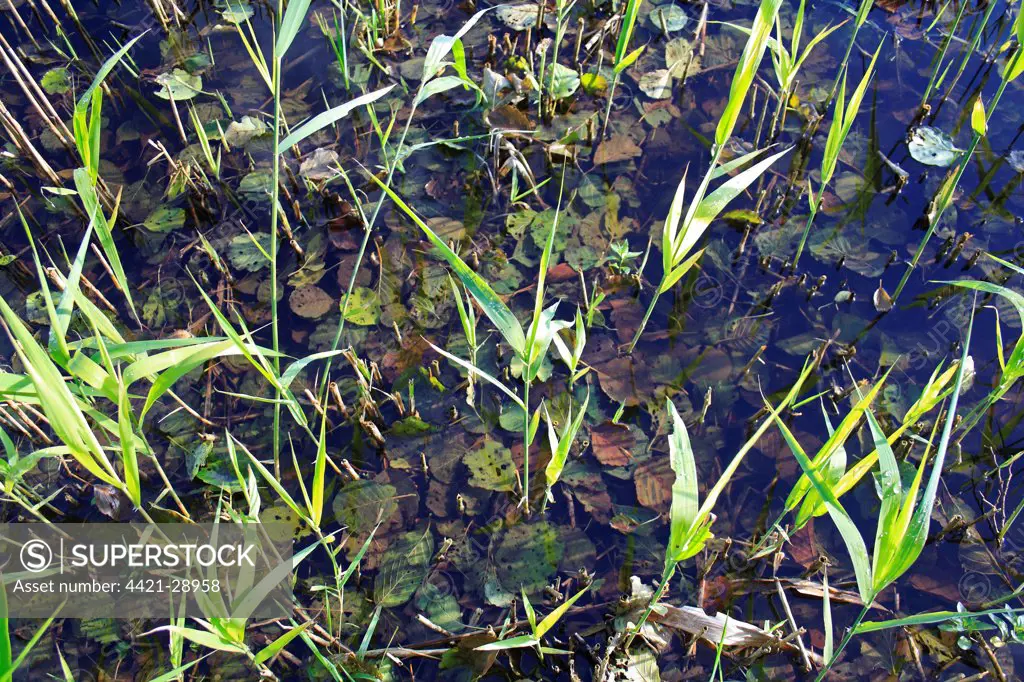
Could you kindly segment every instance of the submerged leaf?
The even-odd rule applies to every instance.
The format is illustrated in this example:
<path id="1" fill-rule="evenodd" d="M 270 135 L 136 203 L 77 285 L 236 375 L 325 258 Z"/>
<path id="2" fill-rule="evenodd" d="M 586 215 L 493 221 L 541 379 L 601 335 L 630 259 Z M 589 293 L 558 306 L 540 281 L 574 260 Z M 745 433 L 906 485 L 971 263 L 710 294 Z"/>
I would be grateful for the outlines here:
<path id="1" fill-rule="evenodd" d="M 463 457 L 463 462 L 470 471 L 470 484 L 477 487 L 493 491 L 515 491 L 517 484 L 516 469 L 509 450 L 496 440 L 486 439 L 482 444 L 469 452 Z"/>
<path id="2" fill-rule="evenodd" d="M 308 319 L 316 319 L 325 315 L 334 308 L 334 299 L 318 286 L 303 286 L 294 290 L 289 299 L 289 306 L 295 314 Z"/>
<path id="3" fill-rule="evenodd" d="M 154 94 L 159 97 L 166 100 L 182 101 L 191 99 L 202 91 L 202 78 L 198 75 L 192 74 L 180 68 L 176 68 L 169 72 L 158 75 L 155 80 L 159 87 Z"/>
<path id="4" fill-rule="evenodd" d="M 381 305 L 379 297 L 375 290 L 365 287 L 356 287 L 352 292 L 351 296 L 345 295 L 341 298 L 340 309 L 344 311 L 345 320 L 354 324 L 362 326 L 371 326 L 379 323 L 381 312 Z"/>
<path id="5" fill-rule="evenodd" d="M 570 97 L 576 92 L 580 85 L 580 77 L 576 71 L 561 64 L 556 63 L 549 65 L 545 75 L 545 82 L 550 87 L 549 94 L 556 99 L 565 99 Z"/>
<path id="6" fill-rule="evenodd" d="M 143 223 L 143 226 L 151 232 L 164 233 L 173 231 L 179 229 L 184 225 L 185 217 L 185 213 L 184 209 L 165 206 L 161 206 L 151 213 Z"/>

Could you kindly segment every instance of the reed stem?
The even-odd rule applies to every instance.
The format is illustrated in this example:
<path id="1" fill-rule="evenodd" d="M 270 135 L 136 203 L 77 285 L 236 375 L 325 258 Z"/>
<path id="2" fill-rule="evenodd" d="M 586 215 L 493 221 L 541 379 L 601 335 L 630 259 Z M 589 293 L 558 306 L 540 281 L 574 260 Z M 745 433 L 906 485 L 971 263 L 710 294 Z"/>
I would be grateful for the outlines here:
<path id="1" fill-rule="evenodd" d="M 865 605 L 850 628 L 847 631 L 834 653 L 832 657 L 825 665 L 815 680 L 815 682 L 821 682 L 838 659 L 844 649 L 852 638 L 856 629 L 861 623 L 871 607 L 870 603 Z"/>

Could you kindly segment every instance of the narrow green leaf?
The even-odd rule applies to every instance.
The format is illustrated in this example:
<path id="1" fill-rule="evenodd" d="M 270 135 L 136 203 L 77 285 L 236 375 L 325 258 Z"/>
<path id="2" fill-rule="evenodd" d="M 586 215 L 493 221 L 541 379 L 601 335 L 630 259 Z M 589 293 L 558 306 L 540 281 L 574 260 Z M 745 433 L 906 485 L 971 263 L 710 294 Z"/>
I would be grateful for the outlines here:
<path id="1" fill-rule="evenodd" d="M 97 72 L 90 86 L 83 92 L 76 105 L 76 110 L 85 111 L 92 99 L 93 91 L 97 89 L 107 76 L 127 53 L 135 43 L 148 33 L 149 29 L 147 29 L 127 42 L 116 52 L 109 58 L 104 63 Z"/>
<path id="2" fill-rule="evenodd" d="M 127 391 L 123 382 L 119 382 L 118 417 L 124 479 L 127 494 L 136 508 L 141 508 L 141 486 L 135 439 L 132 423 L 132 410 Z"/>
<path id="3" fill-rule="evenodd" d="M 666 399 L 667 409 L 672 430 L 668 437 L 671 467 L 674 474 L 670 513 L 670 534 L 666 556 L 675 559 L 681 552 L 687 535 L 698 521 L 699 501 L 698 479 L 695 459 L 686 427 L 670 398 Z"/>
<path id="4" fill-rule="evenodd" d="M 277 59 L 283 59 L 295 38 L 305 22 L 307 13 L 312 0 L 288 0 L 284 14 L 277 32 L 277 39 L 275 43 L 275 55 Z"/>
<path id="5" fill-rule="evenodd" d="M 806 475 L 823 500 L 833 521 L 845 543 L 853 565 L 859 591 L 861 598 L 865 604 L 871 603 L 875 595 L 872 590 L 872 576 L 870 559 L 864 540 L 853 521 L 822 477 L 820 472 L 810 461 L 790 430 L 776 413 L 773 418 L 794 455 Z"/>
<path id="6" fill-rule="evenodd" d="M 499 651 L 536 646 L 540 642 L 531 635 L 523 635 L 508 639 L 479 646 L 473 649 L 477 651 Z"/>
<path id="7" fill-rule="evenodd" d="M 135 315 L 135 307 L 128 282 L 113 236 L 110 226 L 103 212 L 92 180 L 87 169 L 80 168 L 73 171 L 73 179 L 86 213 L 93 224 L 99 242 L 104 254 L 110 265 L 118 284 L 132 311 Z"/>
<path id="8" fill-rule="evenodd" d="M 564 615 L 579 598 L 589 590 L 589 586 L 583 588 L 569 599 L 550 612 L 537 626 L 534 634 L 539 641 Z"/>
<path id="9" fill-rule="evenodd" d="M 525 409 L 522 400 L 513 392 L 500 381 L 488 373 L 480 369 L 468 362 L 428 342 L 434 350 L 453 362 L 490 383 L 507 395 L 521 409 Z"/>
<path id="10" fill-rule="evenodd" d="M 397 194 L 372 174 L 371 178 L 422 231 L 445 259 L 488 317 L 493 322 L 507 342 L 520 357 L 527 357 L 526 339 L 521 325 L 510 309 L 493 290 L 488 283 L 468 266 L 448 245 L 427 226 Z M 486 374 L 479 373 L 486 378 Z"/>
<path id="11" fill-rule="evenodd" d="M 326 418 L 322 418 L 317 444 L 317 451 L 312 484 L 311 517 L 315 526 L 319 527 L 322 521 L 325 496 L 326 452 Z"/>
<path id="12" fill-rule="evenodd" d="M 244 645 L 232 642 L 225 639 L 220 635 L 208 631 L 174 625 L 164 625 L 149 631 L 143 635 L 164 631 L 181 636 L 190 641 L 210 649 L 237 654 L 245 653 L 247 649 Z"/>
<path id="13" fill-rule="evenodd" d="M 730 88 L 728 101 L 716 129 L 715 142 L 721 148 L 732 135 L 746 96 L 761 62 L 771 34 L 782 0 L 761 0 L 760 6 L 752 27 L 750 36 L 740 57 Z"/>
<path id="14" fill-rule="evenodd" d="M 308 137 L 345 117 L 354 110 L 360 107 L 375 102 L 393 89 L 396 85 L 391 85 L 372 92 L 365 94 L 320 113 L 293 131 L 279 144 L 279 150 L 286 150 L 302 141 Z M 293 4 L 297 0 L 292 0 Z"/>
<path id="15" fill-rule="evenodd" d="M 978 136 L 984 136 L 987 131 L 987 126 L 986 113 L 980 96 L 975 99 L 972 109 L 971 120 L 972 129 Z"/>
<path id="16" fill-rule="evenodd" d="M 279 637 L 273 642 L 265 647 L 254 656 L 253 661 L 254 665 L 260 665 L 270 660 L 279 653 L 293 640 L 301 635 L 312 623 L 312 621 L 308 621 L 301 626 L 292 628 Z"/>
<path id="17" fill-rule="evenodd" d="M 685 257 L 701 237 L 709 225 L 725 208 L 730 202 L 743 192 L 775 163 L 780 158 L 789 152 L 793 147 L 789 147 L 754 164 L 749 168 L 730 178 L 701 200 L 694 211 L 692 216 L 686 223 L 673 248 L 673 262 L 678 263 Z"/>

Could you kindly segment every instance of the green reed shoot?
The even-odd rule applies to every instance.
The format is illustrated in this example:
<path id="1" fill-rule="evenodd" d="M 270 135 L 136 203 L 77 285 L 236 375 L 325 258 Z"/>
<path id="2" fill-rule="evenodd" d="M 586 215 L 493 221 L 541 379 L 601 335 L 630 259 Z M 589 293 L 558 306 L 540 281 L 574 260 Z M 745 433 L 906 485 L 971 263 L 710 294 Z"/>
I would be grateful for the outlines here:
<path id="1" fill-rule="evenodd" d="M 334 10 L 333 27 L 329 26 L 322 13 L 314 15 L 322 32 L 327 38 L 343 78 L 345 90 L 350 90 L 350 79 L 345 15 L 345 7 L 335 0 L 335 4 L 340 6 L 341 11 Z"/>
<path id="2" fill-rule="evenodd" d="M 808 186 L 809 214 L 791 266 L 795 270 L 805 246 L 814 219 L 820 209 L 824 196 L 825 189 L 832 178 L 838 165 L 839 155 L 858 113 L 869 83 L 874 74 L 874 67 L 882 46 L 880 42 L 858 85 L 850 97 L 849 104 L 845 101 L 846 74 L 842 75 L 841 83 L 835 105 L 832 122 L 826 141 L 821 168 L 821 178 L 817 195 L 815 195 L 809 181 Z"/>
<path id="3" fill-rule="evenodd" d="M 928 463 L 929 448 L 925 451 L 913 480 L 907 487 L 903 485 L 898 462 L 884 433 L 869 408 L 865 413 L 880 466 L 879 484 L 882 504 L 877 523 L 874 551 L 870 556 L 863 537 L 835 494 L 834 487 L 807 456 L 793 434 L 776 413 L 773 417 L 784 438 L 807 477 L 822 499 L 845 544 L 853 565 L 859 593 L 865 606 L 817 678 L 820 682 L 841 654 L 878 595 L 908 570 L 921 554 L 927 540 L 931 517 L 951 437 L 971 336 L 973 317 L 968 326 L 942 433 L 920 503 L 918 497 Z"/>
<path id="4" fill-rule="evenodd" d="M 536 613 L 525 591 L 522 591 L 523 604 L 531 630 L 530 634 L 513 637 L 475 647 L 476 651 L 503 651 L 522 648 L 535 648 L 542 659 L 544 654 L 569 654 L 570 652 L 545 646 L 541 643 L 543 638 L 561 619 L 578 599 L 589 590 L 589 586 L 582 589 L 560 605 L 538 622 Z"/>
<path id="5" fill-rule="evenodd" d="M 963 15 L 967 8 L 967 4 L 962 4 L 952 24 L 946 28 L 947 33 L 942 43 L 934 62 L 935 66 L 930 74 L 929 81 L 923 93 L 919 108 L 923 112 L 934 88 L 939 87 L 953 63 L 952 59 L 943 69 L 943 63 L 950 46 L 955 38 L 955 34 Z M 965 51 L 965 59 L 969 57 L 973 49 Z M 982 24 L 984 27 L 985 20 Z"/>
<path id="6" fill-rule="evenodd" d="M 362 105 L 371 103 L 388 92 L 390 87 L 367 94 L 323 112 L 295 130 L 283 140 L 281 135 L 282 123 L 281 87 L 283 59 L 304 24 L 312 0 L 291 0 L 285 9 L 282 0 L 278 0 L 276 14 L 278 18 L 269 63 L 265 56 L 256 46 L 255 36 L 250 25 L 250 39 L 238 27 L 238 32 L 255 66 L 269 86 L 273 100 L 273 164 L 272 168 L 270 242 L 268 253 L 269 264 L 272 352 L 268 356 L 258 352 L 254 354 L 247 351 L 243 353 L 253 365 L 274 387 L 273 446 L 275 475 L 280 476 L 281 416 L 281 404 L 287 404 L 299 424 L 305 427 L 306 421 L 293 397 L 282 382 L 279 354 L 280 342 L 278 311 L 278 257 L 279 243 L 278 226 L 280 222 L 280 174 L 281 158 L 285 150 L 321 129 L 335 122 Z M 219 324 L 240 350 L 246 346 L 227 320 L 206 297 Z"/>
<path id="7" fill-rule="evenodd" d="M 420 84 L 411 104 L 410 111 L 394 152 L 385 164 L 386 175 L 384 186 L 390 187 L 395 173 L 401 166 L 403 160 L 409 152 L 405 149 L 405 142 L 418 106 L 431 96 L 458 86 L 475 87 L 469 80 L 464 46 L 461 39 L 491 7 L 477 12 L 452 36 L 440 35 L 433 39 L 425 56 Z M 338 326 L 331 346 L 331 350 L 337 350 L 343 334 L 349 305 L 363 258 L 375 225 L 384 202 L 377 202 L 368 220 L 364 219 L 364 231 L 349 280 Z M 387 145 L 394 119 L 389 126 L 386 133 L 382 134 L 373 110 L 369 108 L 370 116 L 380 137 L 382 153 L 386 154 Z M 320 392 L 324 396 L 327 389 L 331 366 L 329 359 L 325 364 Z M 457 83 L 448 76 L 442 75 L 450 65 L 459 76 Z M 360 205 L 359 196 L 344 175 L 356 206 Z M 450 54 L 454 61 L 447 61 Z"/>
<path id="8" fill-rule="evenodd" d="M 906 412 L 898 428 L 888 436 L 887 442 L 891 447 L 908 430 L 913 428 L 930 412 L 949 396 L 952 390 L 952 383 L 960 363 L 955 362 L 943 371 L 941 365 L 935 369 L 923 388 L 920 395 Z M 799 508 L 794 518 L 795 528 L 802 528 L 811 517 L 826 514 L 827 510 L 816 490 L 811 486 L 808 478 L 804 474 L 787 500 L 787 511 L 794 509 L 799 503 Z M 842 475 L 832 483 L 832 490 L 837 498 L 849 491 L 872 470 L 879 457 L 879 450 L 873 449 L 870 453 L 858 461 L 847 470 L 837 472 Z M 870 410 L 869 402 L 857 417 Z M 828 457 L 819 459 L 816 455 L 815 462 L 827 461 Z M 858 411 L 856 406 L 850 414 Z M 870 397 L 873 389 L 864 398 Z M 862 398 L 857 405 L 864 403 Z"/>
<path id="9" fill-rule="evenodd" d="M 1024 375 L 1024 332 L 1019 336 L 1008 357 L 1002 347 L 1002 331 L 997 317 L 995 336 L 997 343 L 997 359 L 1000 369 L 1000 375 L 996 385 L 982 401 L 967 416 L 959 428 L 961 433 L 966 433 L 973 428 L 985 413 L 996 403 L 1006 396 L 1013 387 Z M 1012 305 L 1021 320 L 1024 320 L 1024 297 L 1013 289 L 986 281 L 968 280 L 960 280 L 943 283 L 962 288 L 1000 296 Z M 1024 269 L 1006 260 L 987 254 L 989 258 L 1017 274 L 1024 275 Z"/>
<path id="10" fill-rule="evenodd" d="M 530 325 L 525 331 L 515 315 L 487 282 L 467 265 L 391 188 L 374 176 L 370 176 L 382 191 L 417 225 L 459 278 L 463 285 L 508 343 L 520 365 L 520 374 L 523 386 L 521 398 L 497 379 L 475 366 L 431 344 L 435 350 L 468 371 L 496 386 L 521 408 L 523 419 L 523 444 L 524 458 L 521 505 L 529 512 L 530 469 L 529 449 L 539 424 L 540 413 L 539 409 L 531 420 L 529 406 L 530 386 L 536 378 L 555 336 L 573 323 L 556 320 L 557 303 L 544 308 L 545 284 L 558 223 L 560 211 L 556 212 L 538 267 L 535 304 Z M 557 205 L 561 206 L 561 193 Z"/>
<path id="11" fill-rule="evenodd" d="M 789 48 L 787 49 L 783 40 L 781 22 L 776 16 L 776 41 L 770 46 L 773 65 L 779 87 L 779 103 L 769 139 L 773 141 L 784 125 L 785 116 L 800 68 L 815 47 L 832 33 L 840 28 L 845 22 L 829 27 L 818 33 L 810 40 L 801 53 L 800 46 L 803 32 L 806 0 L 801 0 L 795 19 Z"/>
<path id="12" fill-rule="evenodd" d="M 776 38 L 768 42 L 777 83 L 779 87 L 777 92 L 778 104 L 769 139 L 774 140 L 784 123 L 786 110 L 795 85 L 800 68 L 815 47 L 832 33 L 842 27 L 846 22 L 827 27 L 812 38 L 800 52 L 804 26 L 806 0 L 801 0 L 794 21 L 789 48 L 783 39 L 781 20 L 776 16 L 775 26 Z M 727 25 L 751 36 L 752 29 L 728 23 Z"/>
<path id="13" fill-rule="evenodd" d="M 977 53 L 987 26 L 996 5 L 987 5 L 982 19 L 976 25 L 971 42 L 963 51 L 963 56 L 957 70 L 942 96 L 940 104 L 948 99 L 956 85 L 966 69 L 971 57 Z M 940 77 L 933 87 L 941 87 L 946 72 Z M 949 29 L 951 37 L 955 30 L 955 26 Z M 956 24 L 960 23 L 958 18 Z"/>
<path id="14" fill-rule="evenodd" d="M 712 180 L 745 165 L 761 154 L 761 150 L 750 153 L 719 166 L 725 144 L 732 135 L 745 99 L 771 37 L 771 30 L 783 0 L 762 0 L 734 74 L 726 106 L 716 128 L 711 162 L 684 216 L 682 209 L 685 193 L 685 171 L 677 189 L 665 223 L 662 242 L 663 260 L 663 275 L 641 323 L 627 350 L 631 353 L 641 336 L 660 296 L 684 275 L 698 261 L 702 251 L 691 256 L 690 252 L 710 224 L 733 198 L 739 195 L 788 149 L 760 162 L 724 183 L 711 194 L 707 193 Z"/>
<path id="15" fill-rule="evenodd" d="M 853 32 L 848 42 L 843 58 L 839 64 L 839 68 L 828 95 L 820 110 L 823 114 L 831 106 L 837 93 L 841 80 L 846 74 L 851 55 L 861 29 L 866 22 L 871 10 L 874 6 L 874 0 L 862 0 L 855 15 Z M 812 124 L 810 130 L 812 135 L 821 119 L 817 117 Z"/>
<path id="16" fill-rule="evenodd" d="M 716 128 L 714 159 L 710 168 L 715 167 L 725 144 L 731 136 L 739 117 L 746 96 L 749 91 L 771 37 L 771 32 L 783 0 L 762 0 L 750 30 L 750 34 L 739 59 L 730 87 L 730 91 L 726 106 Z"/>
<path id="17" fill-rule="evenodd" d="M 646 46 L 642 46 L 631 52 L 627 53 L 628 47 L 635 29 L 636 20 L 642 0 L 628 0 L 622 18 L 619 29 L 619 34 L 613 61 L 613 79 L 608 92 L 604 121 L 602 126 L 601 139 L 606 135 L 616 88 L 622 72 L 637 60 Z"/>
<path id="18" fill-rule="evenodd" d="M 553 486 L 558 480 L 568 459 L 570 449 L 582 425 L 590 397 L 589 390 L 574 418 L 571 403 L 566 416 L 566 420 L 560 435 L 556 431 L 545 405 L 544 414 L 548 429 L 548 434 L 551 457 L 545 469 L 546 488 L 545 503 L 554 501 L 552 490 Z"/>
<path id="19" fill-rule="evenodd" d="M 804 384 L 816 367 L 818 362 L 808 359 L 797 380 L 777 407 L 768 406 L 769 415 L 744 444 L 723 471 L 702 504 L 699 503 L 699 486 L 694 455 L 685 425 L 670 399 L 667 400 L 667 413 L 673 429 L 669 436 L 670 464 L 675 476 L 672 488 L 669 540 L 666 548 L 662 578 L 647 608 L 630 633 L 625 645 L 627 650 L 666 590 L 680 563 L 698 554 L 713 537 L 711 527 L 715 519 L 713 511 L 718 500 L 748 452 L 753 448 L 780 413 L 793 404 Z"/>
<path id="20" fill-rule="evenodd" d="M 30 655 L 59 613 L 63 605 L 59 606 L 55 613 L 48 618 L 37 628 L 16 658 L 13 655 L 5 582 L 0 574 L 0 682 L 11 682 L 15 673 L 27 662 Z"/>
<path id="21" fill-rule="evenodd" d="M 716 172 L 709 171 L 684 215 L 683 208 L 685 197 L 686 176 L 685 172 L 677 188 L 662 230 L 662 278 L 656 289 L 642 321 L 628 349 L 631 353 L 640 338 L 660 296 L 670 290 L 693 266 L 703 254 L 703 249 L 690 253 L 711 224 L 730 202 L 766 172 L 771 165 L 792 149 L 788 148 L 762 159 L 723 183 L 710 194 L 704 195 L 711 179 L 723 173 L 737 168 L 762 154 L 764 150 L 755 151 L 722 165 Z"/>
<path id="22" fill-rule="evenodd" d="M 97 193 L 99 177 L 102 100 L 103 96 L 102 83 L 133 46 L 147 31 L 142 33 L 126 43 L 102 64 L 92 82 L 76 102 L 72 118 L 75 143 L 84 167 L 74 170 L 73 179 L 87 217 L 94 224 L 100 245 L 111 267 L 119 290 L 123 293 L 132 312 L 137 318 L 130 288 L 113 237 L 111 226 L 116 220 L 116 213 L 107 221 Z"/>

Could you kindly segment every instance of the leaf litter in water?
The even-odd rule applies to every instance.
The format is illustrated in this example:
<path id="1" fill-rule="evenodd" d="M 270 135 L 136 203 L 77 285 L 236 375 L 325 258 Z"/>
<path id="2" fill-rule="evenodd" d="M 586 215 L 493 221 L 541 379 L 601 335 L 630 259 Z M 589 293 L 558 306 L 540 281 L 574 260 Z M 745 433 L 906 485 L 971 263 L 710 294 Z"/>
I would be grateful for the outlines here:
<path id="1" fill-rule="evenodd" d="M 505 447 L 499 442 L 488 437 L 464 455 L 463 462 L 470 471 L 470 484 L 477 487 L 493 491 L 506 491 L 510 492 L 516 489 L 517 482 L 515 466 L 508 448 Z"/>
<path id="2" fill-rule="evenodd" d="M 357 287 L 352 290 L 351 296 L 343 295 L 338 308 L 345 311 L 345 320 L 360 326 L 370 326 L 375 325 L 380 321 L 381 311 L 381 302 L 376 291 L 367 287 Z"/>
<path id="3" fill-rule="evenodd" d="M 293 290 L 289 298 L 289 306 L 295 314 L 308 319 L 318 319 L 334 309 L 334 299 L 325 291 L 317 286 L 303 286 Z"/>

